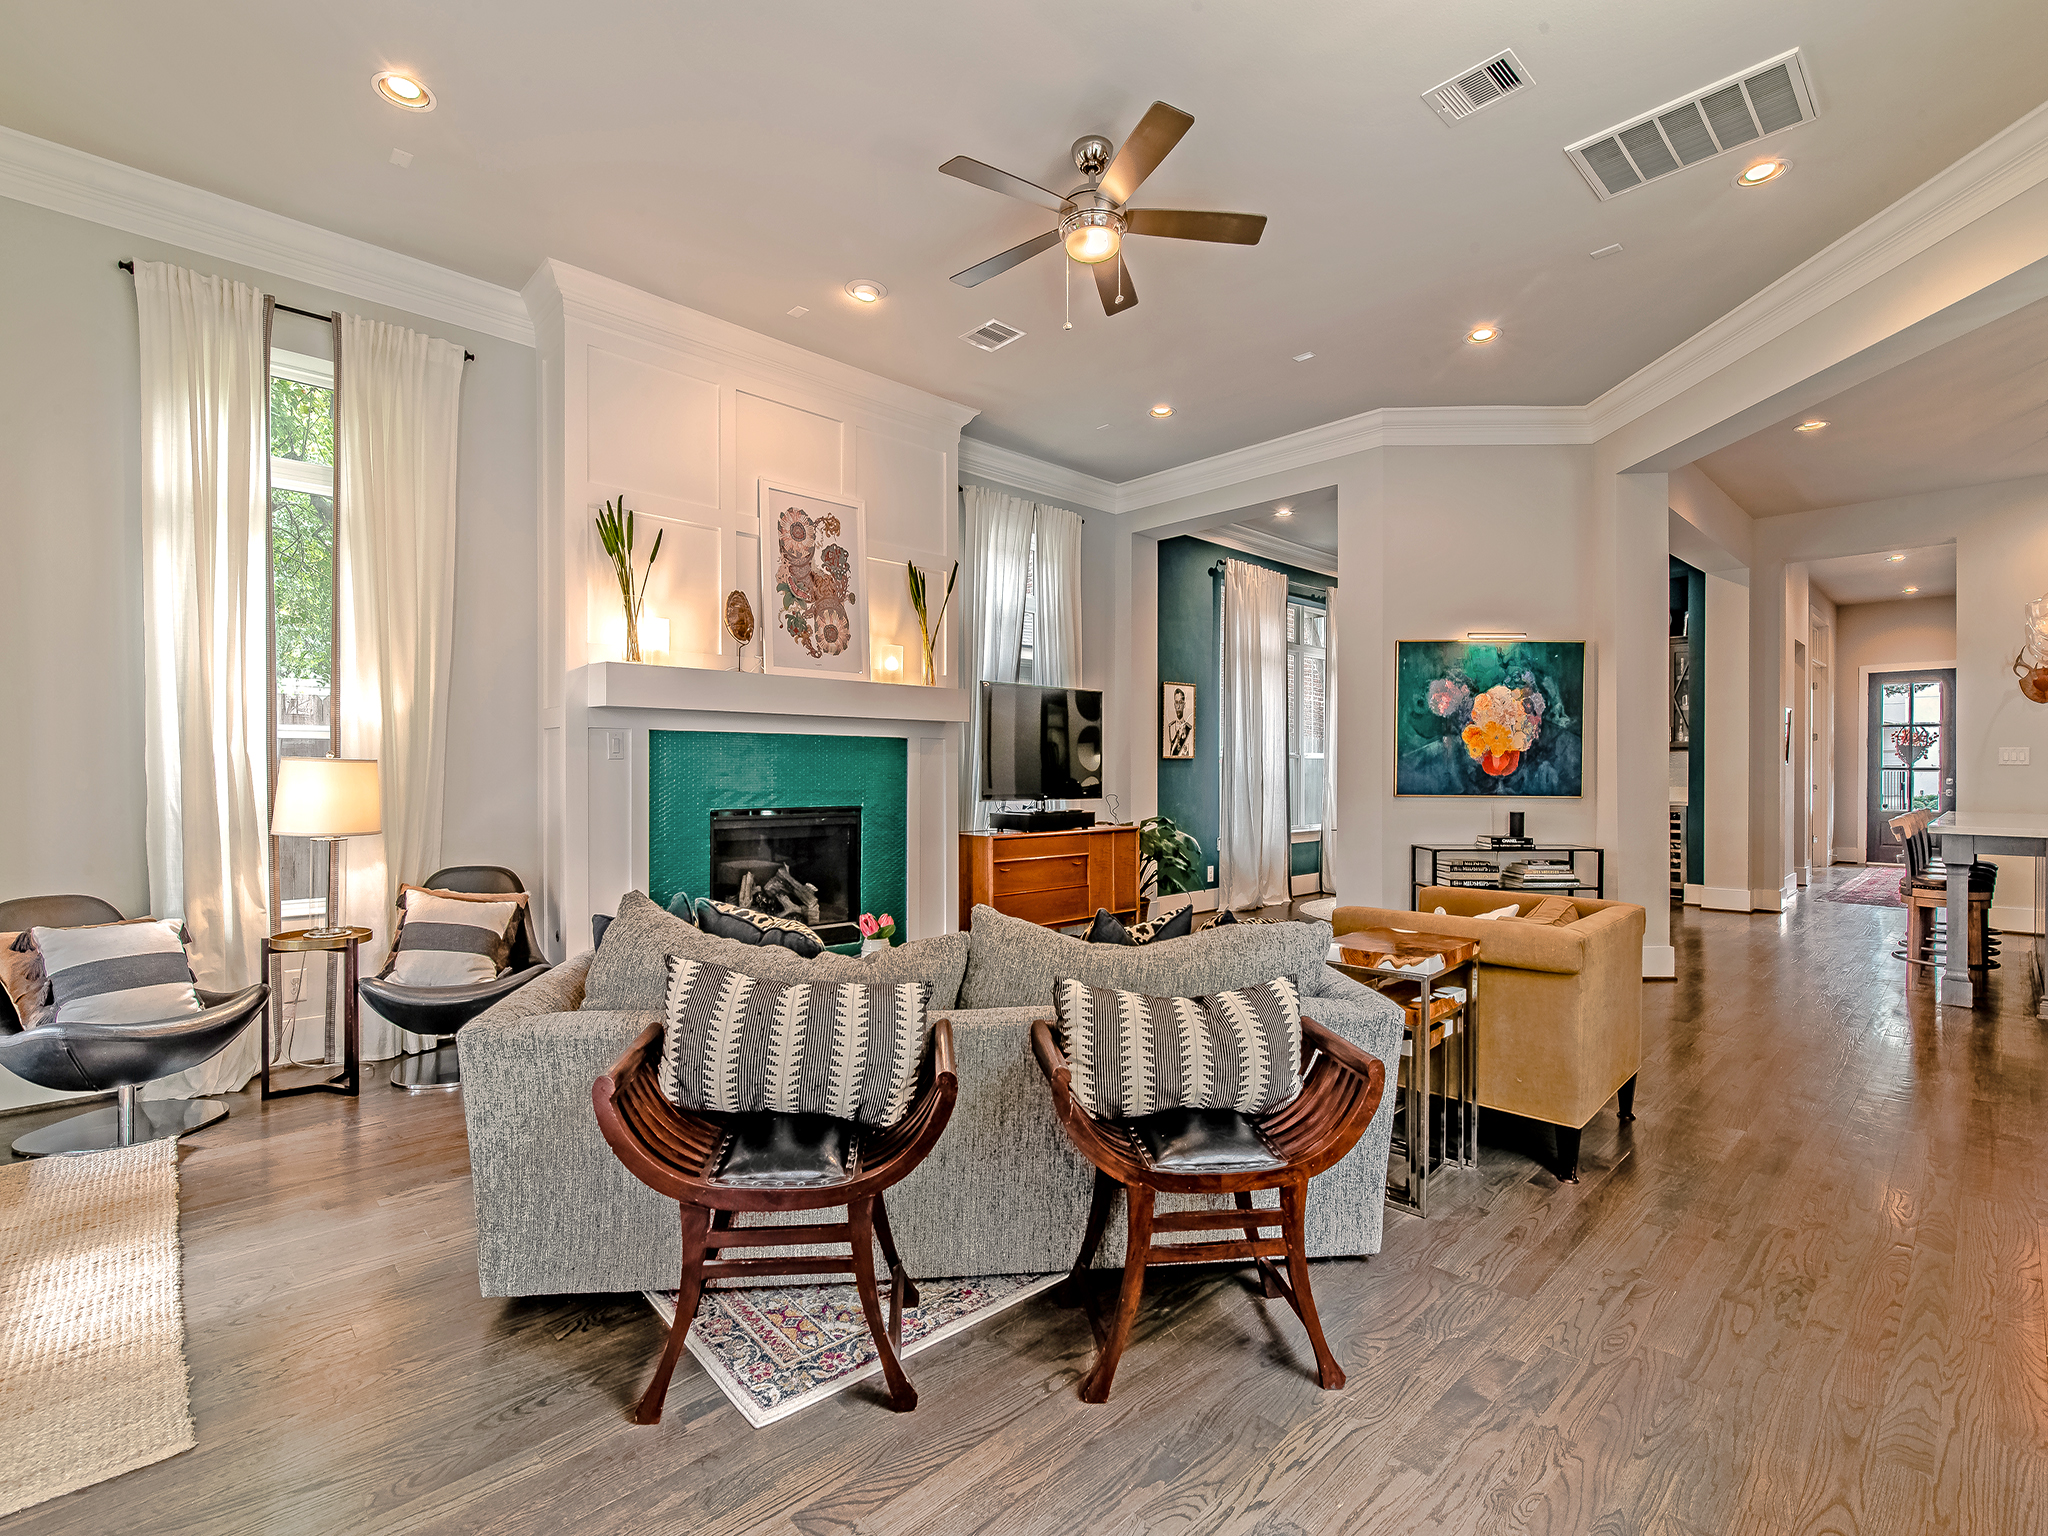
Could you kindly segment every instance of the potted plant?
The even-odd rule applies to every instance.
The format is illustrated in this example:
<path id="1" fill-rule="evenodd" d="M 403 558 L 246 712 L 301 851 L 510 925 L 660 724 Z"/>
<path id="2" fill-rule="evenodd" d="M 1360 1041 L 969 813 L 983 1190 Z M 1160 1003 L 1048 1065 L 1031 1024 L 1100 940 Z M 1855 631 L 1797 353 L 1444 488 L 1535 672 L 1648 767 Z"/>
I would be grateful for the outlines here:
<path id="1" fill-rule="evenodd" d="M 1192 891 L 1200 888 L 1200 844 L 1168 817 L 1155 815 L 1140 822 L 1140 892 L 1152 902 L 1160 896 Z"/>

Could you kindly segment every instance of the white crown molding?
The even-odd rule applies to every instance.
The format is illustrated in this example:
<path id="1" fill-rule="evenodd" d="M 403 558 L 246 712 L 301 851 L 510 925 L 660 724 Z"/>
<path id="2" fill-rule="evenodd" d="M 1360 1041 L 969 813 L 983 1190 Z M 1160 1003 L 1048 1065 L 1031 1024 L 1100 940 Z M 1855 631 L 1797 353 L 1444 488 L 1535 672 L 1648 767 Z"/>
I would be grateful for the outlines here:
<path id="1" fill-rule="evenodd" d="M 1692 387 L 2048 178 L 2048 105 L 2039 107 L 1590 403 L 1585 412 L 1597 438 L 1606 436 Z"/>
<path id="2" fill-rule="evenodd" d="M 636 339 L 692 352 L 722 367 L 855 401 L 869 410 L 927 430 L 934 425 L 952 433 L 979 414 L 978 410 L 787 343 L 587 270 L 551 258 L 539 266 L 522 293 L 533 321 L 555 316 L 595 324 Z"/>
<path id="3" fill-rule="evenodd" d="M 974 438 L 963 436 L 960 443 L 960 471 L 994 481 L 1018 490 L 1103 511 L 1118 511 L 1116 484 L 1060 465 Z"/>
<path id="4" fill-rule="evenodd" d="M 1585 444 L 1594 440 L 1582 407 L 1474 406 L 1378 409 L 1118 484 L 1115 511 L 1124 512 L 1269 475 L 1303 468 L 1355 453 L 1391 446 L 1547 446 Z"/>
<path id="5" fill-rule="evenodd" d="M 518 293 L 464 274 L 84 152 L 0 126 L 0 195 L 349 296 L 532 347 L 533 327 Z"/>
<path id="6" fill-rule="evenodd" d="M 1327 577 L 1334 583 L 1337 577 L 1337 557 L 1325 551 L 1272 534 L 1238 525 L 1214 529 L 1193 531 L 1189 536 L 1204 541 L 1312 571 Z"/>

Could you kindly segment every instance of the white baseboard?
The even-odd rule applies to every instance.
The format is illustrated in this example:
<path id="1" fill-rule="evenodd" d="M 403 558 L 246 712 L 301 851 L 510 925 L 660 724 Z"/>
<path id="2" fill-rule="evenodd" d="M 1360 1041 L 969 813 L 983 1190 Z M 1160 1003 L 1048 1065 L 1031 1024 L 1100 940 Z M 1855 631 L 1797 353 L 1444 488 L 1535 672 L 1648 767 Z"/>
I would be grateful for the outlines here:
<path id="1" fill-rule="evenodd" d="M 1644 944 L 1642 951 L 1642 979 L 1675 979 L 1675 947 L 1668 945 L 1654 945 Z"/>
<path id="2" fill-rule="evenodd" d="M 2041 931 L 2035 926 L 2035 917 L 2031 907 L 2001 906 L 1994 904 L 1990 910 L 1990 926 L 2006 933 L 2031 934 Z"/>
<path id="3" fill-rule="evenodd" d="M 1859 844 L 1845 847 L 1836 847 L 1831 850 L 1832 861 L 1837 864 L 1862 865 L 1865 861 L 1863 850 Z"/>
<path id="4" fill-rule="evenodd" d="M 1748 912 L 1752 907 L 1750 891 L 1740 888 L 1719 888 L 1700 885 L 1687 885 L 1684 890 L 1687 905 L 1696 905 L 1708 910 Z"/>

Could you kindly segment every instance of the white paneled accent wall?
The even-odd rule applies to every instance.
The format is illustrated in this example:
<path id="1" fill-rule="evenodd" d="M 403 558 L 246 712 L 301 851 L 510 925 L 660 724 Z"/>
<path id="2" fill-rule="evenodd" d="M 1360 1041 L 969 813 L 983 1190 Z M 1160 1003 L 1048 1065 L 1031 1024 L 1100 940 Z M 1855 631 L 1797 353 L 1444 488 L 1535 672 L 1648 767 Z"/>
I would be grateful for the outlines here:
<path id="1" fill-rule="evenodd" d="M 905 575 L 915 561 L 940 588 L 959 551 L 958 432 L 974 411 L 552 260 L 525 287 L 541 364 L 541 732 L 547 944 L 559 956 L 587 944 L 589 913 L 613 911 L 620 892 L 645 877 L 644 829 L 616 824 L 635 791 L 625 787 L 649 729 L 734 729 L 729 683 L 693 687 L 676 669 L 732 672 L 741 660 L 722 622 L 728 592 L 746 592 L 759 629 L 745 656 L 751 729 L 800 730 L 823 721 L 873 721 L 876 734 L 906 734 L 952 757 L 966 702 L 907 697 L 911 685 L 760 674 L 763 638 L 774 623 L 772 561 L 757 502 L 760 479 L 861 500 L 866 514 L 866 569 L 856 581 L 855 619 L 867 623 L 869 646 L 901 645 L 906 675 L 917 677 L 920 648 Z M 593 525 L 601 505 L 622 495 L 636 518 L 636 566 L 661 532 L 663 548 L 648 582 L 645 613 L 668 622 L 669 648 L 638 695 L 672 700 L 668 707 L 625 712 L 590 700 L 620 693 L 621 592 Z M 952 904 L 958 805 L 946 794 L 941 805 L 912 805 L 913 820 L 926 816 L 910 873 L 913 932 L 939 931 Z M 625 757 L 569 749 L 610 728 L 629 732 Z M 939 690 L 960 694 L 952 634 L 938 645 Z M 592 666 L 615 674 L 609 688 L 586 685 Z M 913 771 L 912 801 L 929 799 Z"/>

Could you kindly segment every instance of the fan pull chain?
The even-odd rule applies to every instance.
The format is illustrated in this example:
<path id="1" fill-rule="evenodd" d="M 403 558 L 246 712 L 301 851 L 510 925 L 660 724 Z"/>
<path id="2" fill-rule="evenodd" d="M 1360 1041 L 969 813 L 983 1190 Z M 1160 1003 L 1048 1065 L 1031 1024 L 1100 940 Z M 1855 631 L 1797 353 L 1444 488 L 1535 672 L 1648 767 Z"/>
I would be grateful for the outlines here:
<path id="1" fill-rule="evenodd" d="M 1124 264 L 1120 249 L 1117 256 L 1118 268 L 1118 279 L 1117 302 L 1121 305 L 1124 301 L 1123 283 L 1124 269 Z"/>
<path id="2" fill-rule="evenodd" d="M 1071 311 L 1071 271 L 1072 263 L 1071 258 L 1063 258 L 1063 265 L 1066 311 L 1066 316 L 1063 330 L 1072 330 Z"/>

